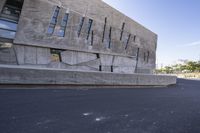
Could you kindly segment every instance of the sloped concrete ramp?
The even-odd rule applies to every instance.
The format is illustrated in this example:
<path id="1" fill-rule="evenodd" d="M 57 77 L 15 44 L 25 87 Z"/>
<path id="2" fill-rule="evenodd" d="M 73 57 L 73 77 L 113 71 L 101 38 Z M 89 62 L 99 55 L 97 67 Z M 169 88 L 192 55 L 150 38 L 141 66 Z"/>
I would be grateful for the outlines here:
<path id="1" fill-rule="evenodd" d="M 5 65 L 0 65 L 0 84 L 25 84 L 41 85 L 39 84 L 46 85 L 84 85 L 105 86 L 166 86 L 176 84 L 176 76 L 159 75 L 141 74 L 129 74 L 98 72 L 73 71 L 71 71 L 63 69 L 54 69 L 26 67 L 21 66 Z"/>

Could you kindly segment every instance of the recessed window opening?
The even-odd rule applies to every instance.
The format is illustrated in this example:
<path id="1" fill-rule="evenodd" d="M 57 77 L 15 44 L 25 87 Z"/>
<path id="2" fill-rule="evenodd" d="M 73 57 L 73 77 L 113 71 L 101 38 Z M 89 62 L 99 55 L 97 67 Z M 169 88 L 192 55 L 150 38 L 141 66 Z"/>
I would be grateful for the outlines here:
<path id="1" fill-rule="evenodd" d="M 23 0 L 7 0 L 4 5 L 2 10 L 0 14 L 0 37 L 10 39 L 14 39 L 16 33 L 18 21 L 19 21 L 20 16 L 23 4 Z"/>
<path id="2" fill-rule="evenodd" d="M 107 22 L 107 18 L 105 18 L 105 22 L 103 32 L 102 43 L 104 42 L 105 33 Z"/>
<path id="3" fill-rule="evenodd" d="M 65 14 L 61 23 L 60 29 L 58 33 L 58 36 L 63 37 L 65 36 L 65 33 L 68 21 L 69 13 L 65 13 Z"/>
<path id="4" fill-rule="evenodd" d="M 137 51 L 137 55 L 135 56 L 137 56 L 136 60 L 138 61 L 139 60 L 139 56 L 140 48 L 138 48 Z"/>
<path id="5" fill-rule="evenodd" d="M 57 6 L 54 11 L 53 15 L 50 22 L 47 33 L 51 35 L 53 34 L 57 21 L 58 16 L 60 8 L 60 7 Z"/>
<path id="6" fill-rule="evenodd" d="M 110 27 L 109 36 L 109 43 L 108 47 L 110 50 L 111 46 L 112 36 L 112 27 Z"/>
<path id="7" fill-rule="evenodd" d="M 52 49 L 50 50 L 51 54 L 51 61 L 56 62 L 62 62 L 61 52 L 65 51 L 63 50 L 56 49 Z"/>
<path id="8" fill-rule="evenodd" d="M 91 29 L 93 22 L 93 20 L 91 19 L 89 19 L 87 30 L 87 40 L 88 40 L 90 35 Z"/>
<path id="9" fill-rule="evenodd" d="M 102 66 L 100 64 L 99 69 L 99 71 L 102 71 Z"/>
<path id="10" fill-rule="evenodd" d="M 121 41 L 122 39 L 123 33 L 124 31 L 125 23 L 123 23 L 122 26 L 120 38 Z"/>
<path id="11" fill-rule="evenodd" d="M 144 51 L 144 61 L 146 61 L 146 53 Z"/>
<path id="12" fill-rule="evenodd" d="M 131 36 L 131 34 L 129 34 L 128 37 L 126 44 L 125 49 L 127 49 Z"/>
<path id="13" fill-rule="evenodd" d="M 136 35 L 134 35 L 134 39 L 133 39 L 135 43 L 136 41 Z"/>
<path id="14" fill-rule="evenodd" d="M 100 58 L 100 54 L 98 53 L 96 55 L 98 60 Z"/>
<path id="15" fill-rule="evenodd" d="M 147 55 L 147 64 L 149 61 L 150 52 L 148 50 Z"/>
<path id="16" fill-rule="evenodd" d="M 92 31 L 91 38 L 91 46 L 93 46 L 94 36 L 94 31 Z"/>
<path id="17" fill-rule="evenodd" d="M 85 17 L 82 17 L 79 25 L 78 32 L 78 38 L 80 36 L 82 28 L 84 23 Z"/>
<path id="18" fill-rule="evenodd" d="M 111 66 L 111 72 L 113 72 L 113 66 Z"/>

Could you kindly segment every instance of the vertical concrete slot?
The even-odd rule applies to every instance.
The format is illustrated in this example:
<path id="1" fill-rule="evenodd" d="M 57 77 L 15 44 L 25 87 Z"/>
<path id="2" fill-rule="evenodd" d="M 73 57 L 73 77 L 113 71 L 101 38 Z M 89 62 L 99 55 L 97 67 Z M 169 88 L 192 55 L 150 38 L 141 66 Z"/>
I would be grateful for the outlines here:
<path id="1" fill-rule="evenodd" d="M 93 46 L 94 36 L 94 31 L 92 31 L 91 36 L 91 46 Z"/>
<path id="2" fill-rule="evenodd" d="M 105 33 L 107 22 L 107 18 L 105 18 L 105 22 L 103 32 L 102 43 L 104 42 Z"/>
<path id="3" fill-rule="evenodd" d="M 137 49 L 136 62 L 135 73 L 137 73 L 137 69 L 138 65 L 139 57 L 140 48 Z"/>
<path id="4" fill-rule="evenodd" d="M 144 63 L 146 60 L 146 53 L 144 51 Z"/>
<path id="5" fill-rule="evenodd" d="M 89 38 L 90 34 L 93 22 L 93 20 L 91 19 L 89 19 L 87 31 L 87 41 Z"/>
<path id="6" fill-rule="evenodd" d="M 111 46 L 112 36 L 112 27 L 110 27 L 109 34 L 109 43 L 108 47 L 110 50 Z"/>
<path id="7" fill-rule="evenodd" d="M 120 38 L 120 42 L 122 39 L 123 33 L 124 31 L 125 23 L 123 23 L 122 26 Z"/>
<path id="8" fill-rule="evenodd" d="M 84 23 L 85 17 L 82 17 L 79 25 L 78 32 L 78 38 L 80 36 L 82 28 Z"/>
<path id="9" fill-rule="evenodd" d="M 147 55 L 147 63 L 149 63 L 149 59 L 150 53 L 148 50 Z"/>
<path id="10" fill-rule="evenodd" d="M 131 36 L 131 34 L 129 34 L 128 37 L 126 44 L 125 49 L 127 49 Z"/>
<path id="11" fill-rule="evenodd" d="M 136 41 L 136 35 L 134 35 L 134 39 L 133 39 L 135 43 Z"/>

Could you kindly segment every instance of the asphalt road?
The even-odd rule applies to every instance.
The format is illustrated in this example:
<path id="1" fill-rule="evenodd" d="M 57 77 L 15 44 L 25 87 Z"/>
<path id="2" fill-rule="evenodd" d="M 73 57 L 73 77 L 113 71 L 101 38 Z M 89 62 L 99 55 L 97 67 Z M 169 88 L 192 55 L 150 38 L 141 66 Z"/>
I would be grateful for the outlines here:
<path id="1" fill-rule="evenodd" d="M 165 88 L 155 88 L 113 89 L 92 89 L 88 90 L 68 89 L 64 90 L 58 89 L 50 89 L 30 90 L 3 89 L 1 86 L 0 93 L 0 133 L 200 133 L 200 81 L 185 80 L 179 79 L 177 86 L 173 86 Z"/>

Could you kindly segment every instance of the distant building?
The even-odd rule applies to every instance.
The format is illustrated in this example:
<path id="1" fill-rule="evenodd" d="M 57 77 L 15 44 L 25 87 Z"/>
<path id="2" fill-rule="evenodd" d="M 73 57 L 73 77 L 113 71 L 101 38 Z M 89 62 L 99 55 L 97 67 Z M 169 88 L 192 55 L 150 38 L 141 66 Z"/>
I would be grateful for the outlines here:
<path id="1" fill-rule="evenodd" d="M 157 35 L 123 14 L 108 5 L 100 0 L 30 0 L 0 0 L 0 43 L 1 47 L 0 54 L 0 64 L 4 64 L 36 67 L 40 68 L 53 68 L 83 71 L 97 71 L 119 73 L 152 73 L 155 67 L 157 40 Z"/>

